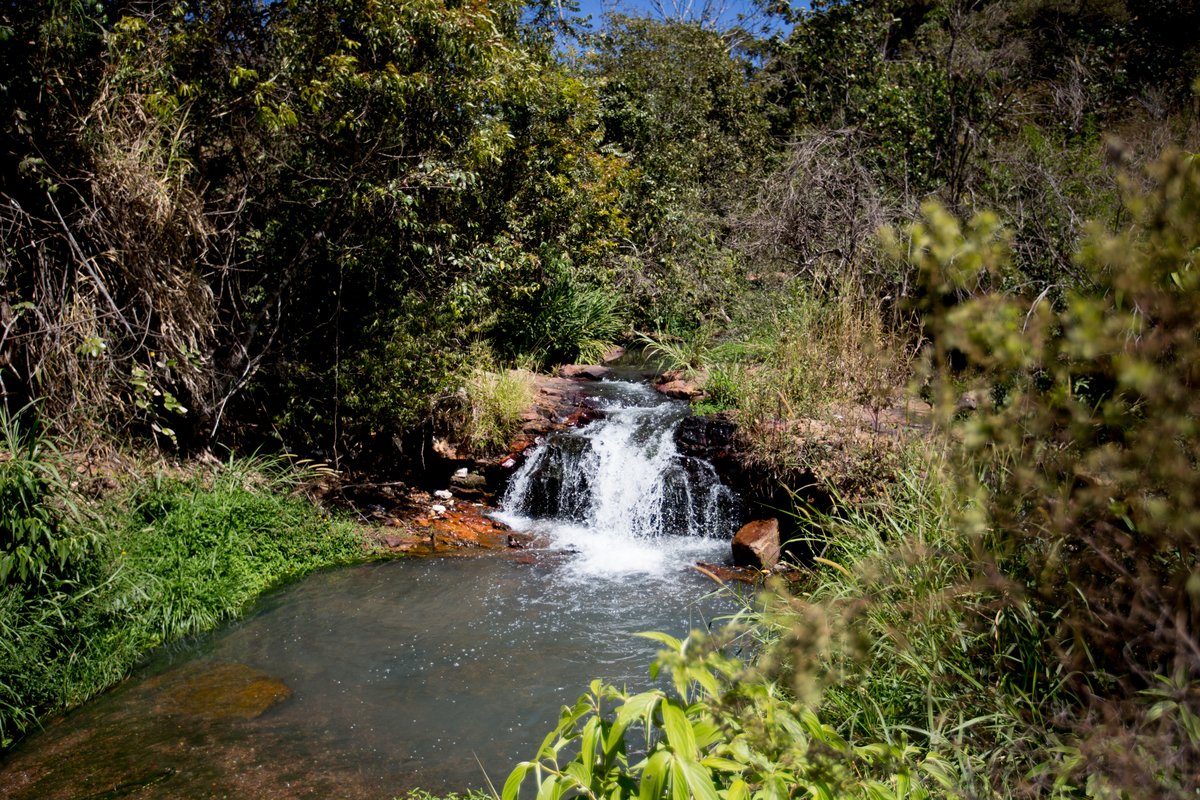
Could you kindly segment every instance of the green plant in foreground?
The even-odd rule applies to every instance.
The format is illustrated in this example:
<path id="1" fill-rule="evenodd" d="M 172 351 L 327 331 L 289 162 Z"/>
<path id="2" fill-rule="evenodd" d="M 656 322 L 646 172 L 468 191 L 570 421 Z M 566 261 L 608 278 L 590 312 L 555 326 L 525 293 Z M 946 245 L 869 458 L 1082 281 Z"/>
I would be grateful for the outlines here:
<path id="1" fill-rule="evenodd" d="M 665 646 L 650 671 L 653 678 L 665 669 L 673 691 L 652 690 L 634 695 L 596 680 L 574 706 L 562 709 L 558 726 L 546 737 L 535 760 L 519 763 L 505 783 L 501 800 L 516 800 L 526 779 L 532 775 L 538 799 L 571 796 L 618 798 L 699 798 L 703 800 L 750 798 L 931 798 L 931 787 L 952 787 L 945 764 L 936 754 L 924 752 L 904 741 L 857 743 L 849 741 L 773 681 L 748 669 L 741 661 L 724 654 L 717 640 L 704 639 L 694 633 L 683 641 L 661 633 L 647 633 Z"/>

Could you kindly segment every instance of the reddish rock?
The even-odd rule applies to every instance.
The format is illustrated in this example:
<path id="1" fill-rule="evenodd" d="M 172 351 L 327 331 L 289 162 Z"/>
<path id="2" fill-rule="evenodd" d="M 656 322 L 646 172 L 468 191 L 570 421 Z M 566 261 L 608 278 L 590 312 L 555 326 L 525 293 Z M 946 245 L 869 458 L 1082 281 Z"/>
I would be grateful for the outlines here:
<path id="1" fill-rule="evenodd" d="M 762 580 L 763 576 L 760 570 L 743 567 L 732 567 L 700 562 L 692 566 L 694 570 L 720 584 L 732 582 L 755 584 Z"/>
<path id="2" fill-rule="evenodd" d="M 736 565 L 762 569 L 770 569 L 779 561 L 781 549 L 779 519 L 773 518 L 768 520 L 758 520 L 747 523 L 735 534 L 732 544 L 733 561 Z"/>
<path id="3" fill-rule="evenodd" d="M 156 712 L 192 715 L 210 719 L 240 718 L 250 720 L 258 717 L 271 707 L 291 696 L 291 689 L 278 679 L 244 664 L 230 663 L 215 663 L 183 668 L 160 679 L 165 688 L 154 707 Z"/>
<path id="4" fill-rule="evenodd" d="M 613 346 L 604 352 L 601 358 L 602 363 L 607 364 L 617 361 L 625 355 L 626 349 L 621 346 Z"/>
<path id="5" fill-rule="evenodd" d="M 605 366 L 593 365 L 565 365 L 560 368 L 559 375 L 564 378 L 578 380 L 587 380 L 598 381 L 612 376 L 613 370 Z"/>
<path id="6" fill-rule="evenodd" d="M 656 385 L 656 389 L 661 393 L 673 398 L 691 401 L 701 396 L 703 393 L 702 389 L 694 382 L 682 379 L 675 379 Z"/>

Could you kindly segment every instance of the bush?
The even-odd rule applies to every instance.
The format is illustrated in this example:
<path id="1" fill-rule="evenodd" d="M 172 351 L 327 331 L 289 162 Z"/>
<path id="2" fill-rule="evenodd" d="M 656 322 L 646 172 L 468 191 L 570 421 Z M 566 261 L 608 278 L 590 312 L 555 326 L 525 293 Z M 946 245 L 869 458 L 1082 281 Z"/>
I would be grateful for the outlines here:
<path id="1" fill-rule="evenodd" d="M 41 432 L 32 408 L 11 415 L 0 407 L 0 586 L 24 595 L 53 590 L 57 583 L 71 575 L 89 553 L 95 542 L 95 535 L 84 530 L 82 515 L 62 474 L 62 458 L 52 442 Z"/>
<path id="2" fill-rule="evenodd" d="M 1199 786 L 1193 766 L 1200 757 L 1194 722 L 1200 712 L 1200 605 L 1196 601 L 1200 577 L 1200 436 L 1200 339 L 1200 160 L 1176 152 L 1151 169 L 1152 188 L 1147 192 L 1127 187 L 1125 201 L 1135 222 L 1119 235 L 1093 228 L 1076 259 L 1088 280 L 1057 303 L 979 290 L 1007 261 L 1007 249 L 993 218 L 980 217 L 965 226 L 934 208 L 911 231 L 907 253 L 921 268 L 933 361 L 945 409 L 951 409 L 949 354 L 958 352 L 989 401 L 961 425 L 964 456 L 956 476 L 964 493 L 982 499 L 963 526 L 978 531 L 980 569 L 1009 600 L 1006 608 L 1027 609 L 1052 632 L 1047 644 L 1082 705 L 1070 716 L 1065 780 L 1096 772 L 1106 792 L 1145 796 L 1149 785 L 1161 796 L 1189 795 Z M 1117 755 L 1116 749 L 1139 754 L 1134 759 Z"/>
<path id="3" fill-rule="evenodd" d="M 625 324 L 621 310 L 621 296 L 613 289 L 589 285 L 580 281 L 571 271 L 570 264 L 554 263 L 548 281 L 539 288 L 528 303 L 515 303 L 505 309 L 493 330 L 493 337 L 501 351 L 517 360 L 543 365 L 577 362 L 596 362 L 624 332 Z"/>

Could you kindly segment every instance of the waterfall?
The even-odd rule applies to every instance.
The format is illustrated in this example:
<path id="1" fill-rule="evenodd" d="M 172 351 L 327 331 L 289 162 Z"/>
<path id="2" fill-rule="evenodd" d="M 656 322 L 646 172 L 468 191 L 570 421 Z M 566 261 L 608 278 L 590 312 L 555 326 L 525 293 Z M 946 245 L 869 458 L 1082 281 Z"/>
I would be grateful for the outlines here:
<path id="1" fill-rule="evenodd" d="M 658 573 L 700 558 L 723 558 L 738 517 L 737 496 L 724 485 L 709 462 L 680 454 L 675 447 L 675 429 L 689 411 L 685 403 L 669 400 L 643 384 L 604 382 L 595 389 L 602 418 L 580 428 L 556 432 L 535 448 L 511 479 L 498 517 L 515 528 L 530 530 L 549 536 L 553 547 L 573 553 L 571 565 L 577 573 L 591 576 L 629 573 Z"/>

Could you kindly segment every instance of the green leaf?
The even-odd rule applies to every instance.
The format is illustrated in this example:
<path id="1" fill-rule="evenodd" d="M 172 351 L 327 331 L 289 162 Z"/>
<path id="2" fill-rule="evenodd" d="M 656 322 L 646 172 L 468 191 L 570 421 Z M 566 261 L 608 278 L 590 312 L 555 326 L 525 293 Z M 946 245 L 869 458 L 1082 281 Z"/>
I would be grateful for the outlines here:
<path id="1" fill-rule="evenodd" d="M 671 700 L 662 705 L 663 720 L 668 742 L 676 753 L 683 757 L 695 761 L 698 757 L 698 750 L 694 733 L 692 727 L 683 710 Z"/>
<path id="2" fill-rule="evenodd" d="M 502 792 L 501 800 L 517 800 L 519 793 L 519 789 L 532 765 L 530 762 L 521 762 L 514 768 L 505 782 Z"/>
<path id="3" fill-rule="evenodd" d="M 635 635 L 639 637 L 659 642 L 677 653 L 683 650 L 682 640 L 661 632 L 650 631 L 636 633 Z"/>
<path id="4" fill-rule="evenodd" d="M 670 753 L 665 750 L 657 750 L 648 760 L 643 768 L 639 788 L 639 800 L 658 800 L 662 795 L 663 788 L 666 782 L 672 759 Z"/>
<path id="5" fill-rule="evenodd" d="M 696 761 L 677 759 L 678 768 L 677 773 L 682 771 L 690 796 L 699 800 L 719 800 L 719 796 L 708 771 Z"/>

